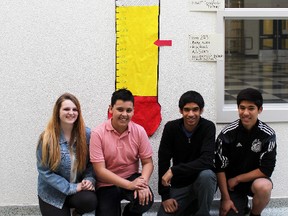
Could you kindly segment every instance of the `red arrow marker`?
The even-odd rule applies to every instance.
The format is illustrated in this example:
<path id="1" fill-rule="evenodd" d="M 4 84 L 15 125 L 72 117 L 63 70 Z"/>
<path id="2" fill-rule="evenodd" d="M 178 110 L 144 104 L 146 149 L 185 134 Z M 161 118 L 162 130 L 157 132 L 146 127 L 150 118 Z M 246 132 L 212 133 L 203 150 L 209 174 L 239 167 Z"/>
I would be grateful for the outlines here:
<path id="1" fill-rule="evenodd" d="M 160 46 L 172 46 L 172 40 L 159 40 L 159 39 L 155 41 L 154 44 L 159 47 Z"/>

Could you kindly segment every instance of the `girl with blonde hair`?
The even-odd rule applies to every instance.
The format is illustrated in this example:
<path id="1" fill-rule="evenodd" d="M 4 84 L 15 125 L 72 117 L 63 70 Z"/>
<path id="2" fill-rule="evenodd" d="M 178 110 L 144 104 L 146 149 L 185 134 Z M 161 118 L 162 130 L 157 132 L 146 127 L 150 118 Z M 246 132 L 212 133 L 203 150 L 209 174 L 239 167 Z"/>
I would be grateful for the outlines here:
<path id="1" fill-rule="evenodd" d="M 60 216 L 80 215 L 92 211 L 96 209 L 97 201 L 95 190 L 95 175 L 89 159 L 89 151 L 90 129 L 85 127 L 84 121 L 82 116 L 80 104 L 77 98 L 73 95 L 69 93 L 65 93 L 57 99 L 54 107 L 52 116 L 45 130 L 40 136 L 36 152 L 37 156 L 38 182 L 38 194 L 40 210 L 43 216 L 49 215 Z"/>

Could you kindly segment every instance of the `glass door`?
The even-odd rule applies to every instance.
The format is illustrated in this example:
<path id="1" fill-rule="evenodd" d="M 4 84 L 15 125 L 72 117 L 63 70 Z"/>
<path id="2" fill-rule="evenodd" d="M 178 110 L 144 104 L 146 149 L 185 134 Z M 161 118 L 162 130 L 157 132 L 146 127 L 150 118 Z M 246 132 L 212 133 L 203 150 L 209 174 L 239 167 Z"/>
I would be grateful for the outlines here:
<path id="1" fill-rule="evenodd" d="M 261 57 L 269 57 L 273 58 L 284 57 L 288 56 L 288 21 L 286 20 L 260 20 L 260 28 L 259 43 L 260 41 L 259 48 L 260 48 L 259 55 Z"/>

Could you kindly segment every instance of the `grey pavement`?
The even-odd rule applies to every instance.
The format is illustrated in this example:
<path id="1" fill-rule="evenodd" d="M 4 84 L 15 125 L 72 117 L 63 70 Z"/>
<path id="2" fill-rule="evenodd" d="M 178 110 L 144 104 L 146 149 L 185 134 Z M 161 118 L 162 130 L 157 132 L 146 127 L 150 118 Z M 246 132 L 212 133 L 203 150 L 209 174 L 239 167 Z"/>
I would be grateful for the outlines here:
<path id="1" fill-rule="evenodd" d="M 36 205 L 34 206 L 0 206 L 0 216 L 32 216 L 41 216 L 39 209 L 40 208 Z M 272 199 L 266 209 L 262 212 L 261 216 L 288 216 L 288 199 L 284 198 L 279 198 L 275 199 Z M 159 202 L 155 202 L 150 211 L 142 215 L 145 216 L 156 216 L 157 214 L 157 210 L 160 204 Z M 214 200 L 212 207 L 211 214 L 211 216 L 218 216 L 218 210 L 219 200 Z M 85 214 L 85 216 L 94 216 L 94 213 L 88 213 L 90 214 Z"/>

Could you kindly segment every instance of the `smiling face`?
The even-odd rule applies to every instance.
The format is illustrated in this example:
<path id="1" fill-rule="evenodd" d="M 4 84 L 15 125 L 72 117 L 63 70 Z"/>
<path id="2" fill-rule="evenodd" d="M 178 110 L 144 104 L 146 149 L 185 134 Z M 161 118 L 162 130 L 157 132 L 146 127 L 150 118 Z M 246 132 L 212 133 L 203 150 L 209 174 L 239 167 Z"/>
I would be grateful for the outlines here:
<path id="1" fill-rule="evenodd" d="M 70 100 L 64 100 L 61 104 L 61 106 L 59 112 L 60 124 L 61 126 L 68 125 L 73 125 L 77 119 L 78 117 L 78 110 L 76 105 Z"/>
<path id="2" fill-rule="evenodd" d="M 258 116 L 262 111 L 262 107 L 258 108 L 255 104 L 255 103 L 245 100 L 241 101 L 241 102 L 238 107 L 238 111 L 239 117 L 245 129 L 249 130 L 256 124 L 258 117 Z"/>
<path id="3" fill-rule="evenodd" d="M 197 125 L 200 119 L 200 117 L 203 111 L 203 109 L 201 110 L 199 106 L 196 103 L 193 102 L 185 104 L 182 110 L 180 108 L 180 114 L 181 112 L 184 121 L 184 125 L 185 129 L 189 131 L 193 131 L 193 130 Z"/>
<path id="4" fill-rule="evenodd" d="M 111 120 L 113 128 L 119 133 L 122 134 L 128 128 L 128 124 L 131 120 L 134 114 L 134 108 L 133 103 L 134 102 L 130 101 L 117 100 L 115 104 L 114 105 L 109 107 L 109 111 L 112 116 L 112 120 Z"/>

